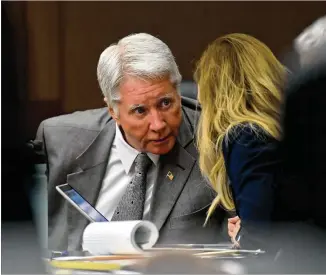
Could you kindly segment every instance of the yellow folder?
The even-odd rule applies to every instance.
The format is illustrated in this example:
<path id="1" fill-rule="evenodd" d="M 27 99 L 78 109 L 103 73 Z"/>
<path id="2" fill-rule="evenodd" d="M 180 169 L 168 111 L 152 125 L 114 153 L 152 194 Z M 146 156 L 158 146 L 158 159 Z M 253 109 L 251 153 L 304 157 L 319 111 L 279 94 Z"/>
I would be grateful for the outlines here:
<path id="1" fill-rule="evenodd" d="M 94 262 L 88 261 L 63 261 L 53 260 L 48 263 L 53 267 L 61 269 L 72 269 L 83 270 L 104 271 L 117 270 L 121 269 L 121 265 L 117 263 Z"/>

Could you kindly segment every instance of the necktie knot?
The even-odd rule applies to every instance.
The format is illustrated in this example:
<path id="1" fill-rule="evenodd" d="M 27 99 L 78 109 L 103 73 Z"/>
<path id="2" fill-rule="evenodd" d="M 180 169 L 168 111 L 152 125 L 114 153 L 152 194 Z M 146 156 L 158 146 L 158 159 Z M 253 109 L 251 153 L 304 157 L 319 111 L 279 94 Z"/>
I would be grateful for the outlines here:
<path id="1" fill-rule="evenodd" d="M 148 155 L 144 153 L 139 153 L 141 154 L 138 154 L 135 160 L 135 172 L 138 173 L 147 173 L 148 170 L 152 162 Z"/>

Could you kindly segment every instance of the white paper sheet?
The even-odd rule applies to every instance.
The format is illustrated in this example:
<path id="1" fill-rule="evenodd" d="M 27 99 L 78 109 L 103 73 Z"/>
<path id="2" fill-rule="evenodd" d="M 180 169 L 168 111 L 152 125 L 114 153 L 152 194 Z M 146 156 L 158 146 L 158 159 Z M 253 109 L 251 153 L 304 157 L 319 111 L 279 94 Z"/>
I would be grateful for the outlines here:
<path id="1" fill-rule="evenodd" d="M 88 251 L 94 255 L 123 254 L 139 254 L 143 252 L 143 250 L 149 249 L 153 247 L 157 241 L 159 236 L 158 230 L 154 224 L 148 221 L 121 221 L 119 222 L 95 222 L 88 225 L 84 231 L 83 238 L 83 249 Z"/>

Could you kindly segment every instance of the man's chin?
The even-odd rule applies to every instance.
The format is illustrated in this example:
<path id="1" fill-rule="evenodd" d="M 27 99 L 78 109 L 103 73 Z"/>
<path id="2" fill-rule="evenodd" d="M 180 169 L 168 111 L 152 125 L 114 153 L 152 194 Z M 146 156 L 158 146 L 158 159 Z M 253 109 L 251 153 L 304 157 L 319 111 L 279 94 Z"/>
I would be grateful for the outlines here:
<path id="1" fill-rule="evenodd" d="M 175 138 L 172 139 L 167 142 L 168 143 L 162 144 L 150 144 L 150 145 L 147 151 L 153 154 L 160 155 L 164 155 L 170 152 L 173 148 L 175 144 Z"/>

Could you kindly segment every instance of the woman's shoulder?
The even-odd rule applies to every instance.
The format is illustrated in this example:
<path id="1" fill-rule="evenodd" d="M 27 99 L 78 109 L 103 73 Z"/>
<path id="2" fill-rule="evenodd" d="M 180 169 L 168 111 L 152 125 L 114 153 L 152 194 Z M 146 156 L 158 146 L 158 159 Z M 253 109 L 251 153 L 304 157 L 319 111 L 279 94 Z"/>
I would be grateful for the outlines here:
<path id="1" fill-rule="evenodd" d="M 275 140 L 268 132 L 258 125 L 257 124 L 245 123 L 241 123 L 243 124 L 238 124 L 232 127 L 229 131 L 225 138 L 225 142 L 229 144 L 231 144 L 235 142 L 243 141 L 247 140 L 248 142 L 254 140 L 259 141 L 262 143 L 268 143 Z"/>
<path id="2" fill-rule="evenodd" d="M 271 170 L 275 171 L 281 169 L 279 164 L 282 164 L 281 150 L 279 141 L 274 138 L 263 129 L 261 127 L 248 125 L 242 125 L 234 128 L 226 142 L 223 142 L 223 155 L 225 163 L 229 176 L 237 174 L 241 175 L 246 170 L 250 171 L 253 169 L 264 169 Z"/>
<path id="3" fill-rule="evenodd" d="M 224 139 L 223 144 L 223 152 L 225 153 L 234 147 L 239 147 L 244 149 L 242 150 L 250 150 L 250 148 L 255 148 L 255 149 L 263 147 L 272 147 L 276 148 L 279 144 L 277 140 L 261 127 L 255 124 L 243 123 L 244 124 L 239 124 L 232 127 Z"/>

